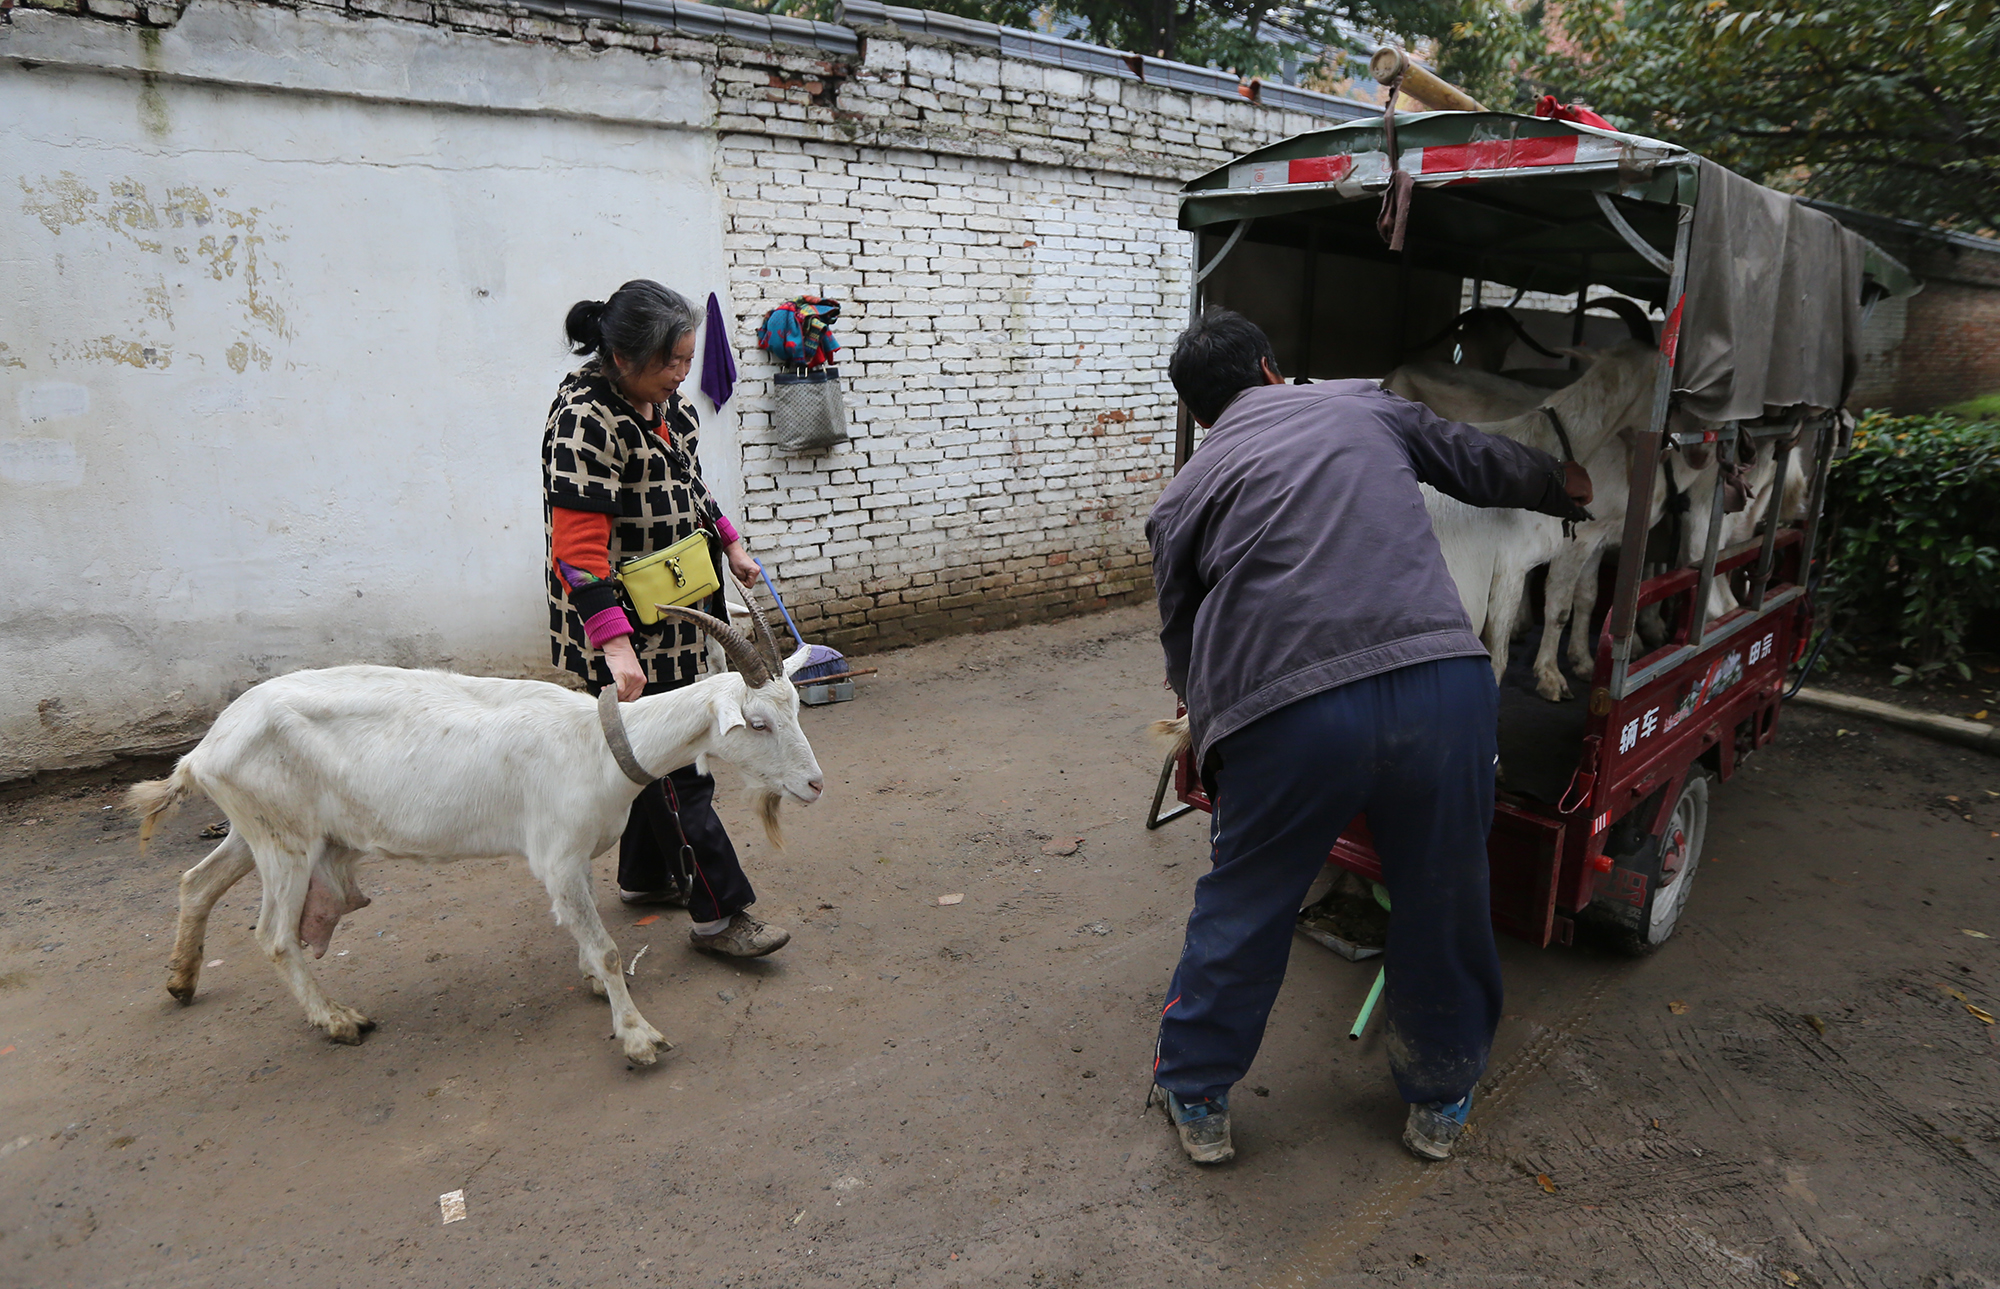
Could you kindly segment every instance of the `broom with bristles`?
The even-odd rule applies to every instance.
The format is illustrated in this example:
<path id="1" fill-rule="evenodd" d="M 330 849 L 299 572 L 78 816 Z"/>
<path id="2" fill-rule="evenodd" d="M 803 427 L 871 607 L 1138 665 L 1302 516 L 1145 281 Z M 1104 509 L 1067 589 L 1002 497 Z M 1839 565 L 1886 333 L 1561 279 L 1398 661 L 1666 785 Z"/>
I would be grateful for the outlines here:
<path id="1" fill-rule="evenodd" d="M 799 645 L 810 649 L 807 663 L 791 678 L 795 684 L 804 685 L 834 677 L 850 675 L 850 665 L 843 655 L 829 646 L 815 644 L 808 646 L 763 565 L 758 561 L 760 575 Z"/>

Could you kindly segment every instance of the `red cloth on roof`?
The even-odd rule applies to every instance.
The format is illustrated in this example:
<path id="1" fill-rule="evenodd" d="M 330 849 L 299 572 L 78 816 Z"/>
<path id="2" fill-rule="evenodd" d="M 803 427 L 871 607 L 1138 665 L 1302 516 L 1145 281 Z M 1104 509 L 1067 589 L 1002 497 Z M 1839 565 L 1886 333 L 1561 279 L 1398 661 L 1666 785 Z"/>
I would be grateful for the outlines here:
<path id="1" fill-rule="evenodd" d="M 1573 104 L 1559 104 L 1553 95 L 1544 95 L 1536 105 L 1534 115 L 1541 118 L 1572 122 L 1609 130 L 1617 129 L 1611 123 L 1586 107 Z"/>

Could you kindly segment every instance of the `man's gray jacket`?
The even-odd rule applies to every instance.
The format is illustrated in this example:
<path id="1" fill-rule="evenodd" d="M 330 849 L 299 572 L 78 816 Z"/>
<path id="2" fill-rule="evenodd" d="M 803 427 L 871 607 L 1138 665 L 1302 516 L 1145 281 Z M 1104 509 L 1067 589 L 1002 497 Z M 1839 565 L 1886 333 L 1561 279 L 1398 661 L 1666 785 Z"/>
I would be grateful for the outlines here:
<path id="1" fill-rule="evenodd" d="M 1155 504 L 1148 525 L 1168 679 L 1188 708 L 1198 765 L 1215 741 L 1290 703 L 1361 678 L 1431 659 L 1484 655 L 1446 566 L 1418 485 L 1422 483 L 1469 504 L 1571 514 L 1560 465 L 1552 456 L 1518 442 L 1451 421 L 1363 380 L 1248 388 L 1235 398 Z"/>

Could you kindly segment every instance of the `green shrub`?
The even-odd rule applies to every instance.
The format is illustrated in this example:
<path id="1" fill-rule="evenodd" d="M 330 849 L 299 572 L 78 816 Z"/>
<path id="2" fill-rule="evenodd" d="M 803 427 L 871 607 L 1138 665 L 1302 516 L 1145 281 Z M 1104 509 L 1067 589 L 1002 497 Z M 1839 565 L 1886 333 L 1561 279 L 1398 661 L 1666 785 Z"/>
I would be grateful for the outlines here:
<path id="1" fill-rule="evenodd" d="M 1994 392 L 1950 406 L 1941 410 L 1952 415 L 1969 418 L 2000 419 L 2000 392 Z"/>
<path id="2" fill-rule="evenodd" d="M 1974 615 L 2000 606 L 2000 421 L 1965 420 L 1951 415 L 1897 417 L 1872 411 L 1861 417 L 1852 454 L 1833 464 L 1826 513 L 1833 538 L 1824 597 L 1829 621 L 1849 637 L 1870 634 L 1895 641 L 1897 684 L 1950 670 L 1968 678 L 1966 631 Z"/>

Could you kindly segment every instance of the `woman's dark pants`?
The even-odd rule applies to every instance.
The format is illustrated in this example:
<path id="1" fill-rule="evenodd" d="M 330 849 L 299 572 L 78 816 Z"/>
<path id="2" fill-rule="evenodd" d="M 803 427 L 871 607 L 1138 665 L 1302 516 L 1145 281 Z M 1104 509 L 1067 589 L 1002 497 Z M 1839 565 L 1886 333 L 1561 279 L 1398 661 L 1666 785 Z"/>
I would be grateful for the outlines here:
<path id="1" fill-rule="evenodd" d="M 1297 910 L 1337 838 L 1356 815 L 1365 811 L 1393 906 L 1386 952 L 1385 1003 L 1391 1071 L 1403 1099 L 1413 1103 L 1455 1100 L 1471 1090 L 1485 1068 L 1502 1001 L 1502 979 L 1489 916 L 1487 841 L 1494 810 L 1497 691 L 1488 659 L 1468 657 L 1420 663 L 1360 680 L 1295 702 L 1217 741 L 1213 749 L 1212 869 L 1196 883 L 1195 903 L 1161 1023 L 1155 1081 L 1184 1100 L 1221 1095 L 1246 1074 L 1256 1054 L 1287 965 Z"/>
<path id="2" fill-rule="evenodd" d="M 688 766 L 671 772 L 667 778 L 647 786 L 634 801 L 619 848 L 619 886 L 626 891 L 664 891 L 674 883 L 681 843 L 665 791 L 670 788 L 679 801 L 679 820 L 692 853 L 688 910 L 694 922 L 709 922 L 728 917 L 754 903 L 755 894 L 722 823 L 713 808 L 714 779 Z"/>
<path id="3" fill-rule="evenodd" d="M 663 892 L 677 884 L 683 832 L 692 855 L 688 909 L 693 922 L 711 922 L 731 916 L 756 902 L 754 889 L 742 869 L 732 843 L 713 807 L 714 779 L 686 765 L 644 788 L 633 802 L 619 846 L 618 884 L 624 891 Z M 680 686 L 648 685 L 646 696 Z M 677 831 L 671 801 L 678 799 L 679 827 Z"/>

